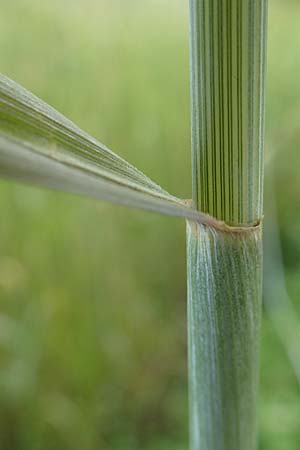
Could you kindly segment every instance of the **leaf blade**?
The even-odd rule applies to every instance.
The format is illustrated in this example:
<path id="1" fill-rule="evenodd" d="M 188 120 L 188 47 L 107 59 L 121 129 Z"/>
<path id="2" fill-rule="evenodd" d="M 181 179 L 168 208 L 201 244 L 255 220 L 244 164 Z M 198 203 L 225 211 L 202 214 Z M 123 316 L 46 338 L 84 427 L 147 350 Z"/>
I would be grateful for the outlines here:
<path id="1" fill-rule="evenodd" d="M 155 211 L 159 213 L 204 221 L 210 219 L 188 206 L 187 202 L 171 195 L 133 166 L 113 152 L 104 145 L 86 133 L 61 114 L 34 95 L 16 83 L 0 74 L 0 175 L 7 178 L 61 190 L 138 208 Z"/>

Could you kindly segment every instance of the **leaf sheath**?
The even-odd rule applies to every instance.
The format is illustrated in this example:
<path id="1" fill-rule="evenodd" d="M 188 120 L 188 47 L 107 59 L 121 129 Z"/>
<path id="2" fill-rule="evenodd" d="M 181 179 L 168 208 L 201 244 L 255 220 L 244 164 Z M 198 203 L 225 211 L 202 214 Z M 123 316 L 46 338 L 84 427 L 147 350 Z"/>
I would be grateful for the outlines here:
<path id="1" fill-rule="evenodd" d="M 190 423 L 190 445 L 192 450 L 254 450 L 256 446 L 256 410 L 258 375 L 259 335 L 261 311 L 261 288 L 262 250 L 261 229 L 236 233 L 224 232 L 191 222 L 187 222 L 188 294 L 188 312 Z"/>

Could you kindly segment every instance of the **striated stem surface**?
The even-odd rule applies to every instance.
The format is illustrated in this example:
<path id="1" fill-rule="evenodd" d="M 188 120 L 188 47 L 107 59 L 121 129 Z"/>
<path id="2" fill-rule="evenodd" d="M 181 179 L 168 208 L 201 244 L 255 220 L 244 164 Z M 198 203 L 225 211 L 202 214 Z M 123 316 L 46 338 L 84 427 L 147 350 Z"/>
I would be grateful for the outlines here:
<path id="1" fill-rule="evenodd" d="M 236 229 L 223 229 L 202 225 L 197 222 L 187 222 L 188 320 L 190 406 L 190 432 L 191 450 L 256 450 L 256 404 L 257 400 L 262 261 L 261 224 L 263 204 L 263 150 L 265 57 L 267 0 L 190 0 L 191 89 L 192 148 L 193 200 L 195 207 Z"/>
<path id="2" fill-rule="evenodd" d="M 193 192 L 193 198 L 196 208 L 232 225 L 246 225 L 259 221 L 262 215 L 263 195 L 263 151 L 265 55 L 267 0 L 190 0 L 191 83 Z"/>
<path id="3" fill-rule="evenodd" d="M 261 310 L 261 285 L 262 251 L 261 229 L 236 233 L 225 232 L 192 222 L 187 222 L 188 300 L 188 319 L 190 430 L 190 449 L 195 450 L 254 450 L 256 446 L 256 408 L 258 377 L 259 334 Z"/>

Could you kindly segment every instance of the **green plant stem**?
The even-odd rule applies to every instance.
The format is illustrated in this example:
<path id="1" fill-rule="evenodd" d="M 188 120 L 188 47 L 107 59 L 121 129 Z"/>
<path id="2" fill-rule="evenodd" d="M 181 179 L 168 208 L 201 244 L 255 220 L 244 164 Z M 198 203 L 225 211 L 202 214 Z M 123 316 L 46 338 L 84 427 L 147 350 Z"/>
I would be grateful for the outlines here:
<path id="1" fill-rule="evenodd" d="M 263 161 L 264 89 L 266 24 L 266 0 L 190 0 L 191 72 L 192 130 L 193 198 L 196 208 L 232 225 L 246 225 L 259 221 L 262 215 L 263 195 L 262 185 L 263 179 Z"/>
<path id="2" fill-rule="evenodd" d="M 242 227 L 239 232 L 224 231 L 188 221 L 187 230 L 188 315 L 188 332 L 190 404 L 190 450 L 254 450 L 256 446 L 256 396 L 258 381 L 259 337 L 261 302 L 262 247 L 261 226 L 263 199 L 263 157 L 264 89 L 266 27 L 267 0 L 190 0 L 192 159 L 193 187 L 193 201 L 196 208 L 234 227 Z"/>
<path id="3" fill-rule="evenodd" d="M 254 450 L 256 443 L 256 410 L 261 299 L 262 244 L 260 226 L 255 230 L 236 233 L 217 231 L 212 228 L 192 222 L 187 222 L 188 291 L 188 313 L 190 428 L 191 450 Z"/>

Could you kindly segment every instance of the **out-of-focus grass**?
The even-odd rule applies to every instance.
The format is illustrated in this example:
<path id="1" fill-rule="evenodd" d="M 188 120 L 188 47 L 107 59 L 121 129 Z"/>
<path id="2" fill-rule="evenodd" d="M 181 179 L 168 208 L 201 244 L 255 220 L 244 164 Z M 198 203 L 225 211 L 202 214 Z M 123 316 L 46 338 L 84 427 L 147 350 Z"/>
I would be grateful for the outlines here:
<path id="1" fill-rule="evenodd" d="M 0 230 L 0 448 L 12 450 L 104 450 L 108 449 L 185 450 L 187 446 L 187 432 L 184 225 L 182 221 L 129 210 L 67 195 L 0 182 L 1 213 Z M 190 197 L 188 33 L 187 2 L 162 0 L 133 1 L 55 0 L 48 2 L 37 0 L 15 0 L 1 4 L 0 33 L 1 71 L 30 89 L 140 168 L 174 194 Z M 299 205 L 300 82 L 299 33 L 300 6 L 297 1 L 270 1 L 267 115 L 267 137 L 268 157 L 274 158 L 276 164 L 280 220 L 290 292 L 295 300 L 299 294 L 300 215 L 296 213 Z M 300 400 L 298 387 L 284 353 L 269 323 L 266 319 L 263 326 L 260 415 L 260 450 L 297 450 L 300 443 Z"/>

